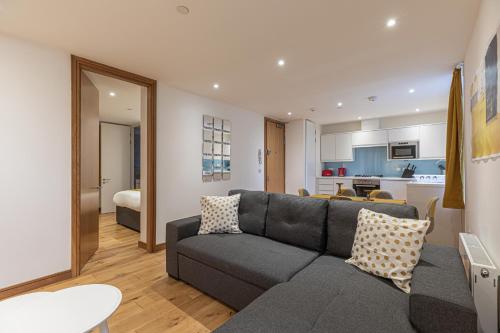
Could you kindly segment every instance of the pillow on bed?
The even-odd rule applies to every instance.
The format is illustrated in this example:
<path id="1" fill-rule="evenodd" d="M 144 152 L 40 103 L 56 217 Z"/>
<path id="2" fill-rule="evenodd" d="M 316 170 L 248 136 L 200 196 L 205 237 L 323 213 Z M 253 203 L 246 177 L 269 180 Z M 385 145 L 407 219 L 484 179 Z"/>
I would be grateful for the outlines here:
<path id="1" fill-rule="evenodd" d="M 238 210 L 240 198 L 240 193 L 232 196 L 202 196 L 200 200 L 201 206 L 201 222 L 198 234 L 223 233 L 242 233 L 239 227 Z"/>

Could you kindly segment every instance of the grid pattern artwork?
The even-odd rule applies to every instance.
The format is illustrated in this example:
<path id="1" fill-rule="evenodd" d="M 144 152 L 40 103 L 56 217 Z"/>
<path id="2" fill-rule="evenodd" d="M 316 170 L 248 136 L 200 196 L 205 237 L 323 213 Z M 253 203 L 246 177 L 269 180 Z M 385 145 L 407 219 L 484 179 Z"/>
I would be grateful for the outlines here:
<path id="1" fill-rule="evenodd" d="M 204 114 L 203 119 L 203 136 L 202 151 L 202 178 L 204 182 L 225 180 L 229 180 L 231 175 L 231 123 L 229 120 L 225 120 Z"/>

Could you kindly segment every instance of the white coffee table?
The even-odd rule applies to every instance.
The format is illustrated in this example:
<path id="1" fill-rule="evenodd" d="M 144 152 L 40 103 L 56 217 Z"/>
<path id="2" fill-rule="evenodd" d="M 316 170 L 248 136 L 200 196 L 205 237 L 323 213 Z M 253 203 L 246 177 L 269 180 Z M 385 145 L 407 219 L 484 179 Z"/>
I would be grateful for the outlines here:
<path id="1" fill-rule="evenodd" d="M 88 332 L 99 326 L 100 332 L 109 333 L 107 319 L 112 315 L 121 303 L 122 295 L 119 289 L 111 285 L 97 284 L 90 284 L 64 289 L 54 292 L 36 292 L 11 298 L 0 302 L 0 328 L 1 332 L 18 333 L 34 332 L 41 333 L 45 332 L 76 333 Z"/>

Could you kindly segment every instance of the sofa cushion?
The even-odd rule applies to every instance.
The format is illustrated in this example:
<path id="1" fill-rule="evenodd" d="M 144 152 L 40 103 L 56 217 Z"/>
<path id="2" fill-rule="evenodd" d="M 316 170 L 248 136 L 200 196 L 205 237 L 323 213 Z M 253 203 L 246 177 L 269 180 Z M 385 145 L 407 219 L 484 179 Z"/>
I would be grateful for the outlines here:
<path id="1" fill-rule="evenodd" d="M 198 234 L 223 233 L 242 233 L 239 227 L 238 214 L 238 210 L 240 198 L 240 194 L 229 196 L 201 196 L 200 200 L 201 208 L 201 222 Z"/>
<path id="2" fill-rule="evenodd" d="M 177 245 L 178 253 L 216 269 L 265 289 L 269 288 L 279 283 L 287 281 L 294 275 L 317 257 L 318 253 L 274 241 L 264 237 L 247 234 L 212 234 L 208 235 L 199 235 L 181 240 Z"/>
<path id="3" fill-rule="evenodd" d="M 412 286 L 410 297 L 410 317 L 413 324 L 420 332 L 477 332 L 477 314 L 472 296 L 469 287 L 459 252 L 455 248 L 433 245 L 425 243 L 419 262 L 413 273 Z"/>
<path id="4" fill-rule="evenodd" d="M 266 236 L 275 240 L 320 252 L 324 251 L 326 242 L 326 219 L 328 207 L 328 201 L 321 199 L 317 199 L 305 197 L 299 197 L 291 195 L 270 193 L 270 195 L 266 225 Z"/>
<path id="5" fill-rule="evenodd" d="M 383 213 L 394 217 L 401 218 L 418 219 L 418 212 L 415 207 L 408 205 L 387 204 L 368 202 L 360 202 L 333 200 L 329 202 L 327 228 L 328 232 L 327 251 L 329 253 L 343 258 L 347 258 L 351 256 L 351 251 L 355 236 L 356 231 L 358 214 L 361 209 L 365 208 L 375 212 Z"/>
<path id="6" fill-rule="evenodd" d="M 397 218 L 384 214 L 371 211 L 363 208 L 359 211 L 357 228 L 354 243 L 351 252 L 353 256 L 345 262 L 351 264 L 368 273 L 378 276 L 391 279 L 395 285 L 409 294 L 412 272 L 417 263 L 420 257 L 421 250 L 430 221 L 426 220 L 404 219 Z"/>
<path id="7" fill-rule="evenodd" d="M 371 276 L 346 263 L 342 259 L 329 256 L 321 256 L 296 275 L 290 282 L 278 285 L 267 291 L 215 332 L 235 332 L 341 332 L 415 332 L 409 320 L 408 309 L 408 295 L 402 292 L 382 279 Z"/>
<path id="8" fill-rule="evenodd" d="M 259 191 L 235 190 L 229 191 L 229 195 L 241 194 L 238 213 L 239 213 L 239 227 L 243 232 L 262 236 L 265 234 L 265 224 L 269 199 L 269 194 L 265 192 Z"/>

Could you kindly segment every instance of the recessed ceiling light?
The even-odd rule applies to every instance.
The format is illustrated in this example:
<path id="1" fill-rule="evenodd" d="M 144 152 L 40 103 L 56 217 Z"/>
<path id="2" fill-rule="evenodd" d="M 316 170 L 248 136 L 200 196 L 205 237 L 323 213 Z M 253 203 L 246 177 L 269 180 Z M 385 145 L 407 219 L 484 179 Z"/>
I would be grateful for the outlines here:
<path id="1" fill-rule="evenodd" d="M 292 112 L 289 112 L 287 113 L 289 117 L 290 116 L 292 115 Z"/>
<path id="2" fill-rule="evenodd" d="M 188 15 L 190 12 L 189 8 L 186 6 L 180 5 L 176 7 L 177 12 L 183 15 Z"/>
<path id="3" fill-rule="evenodd" d="M 343 104 L 342 102 L 338 102 L 337 104 L 337 108 L 340 108 L 344 105 Z"/>
<path id="4" fill-rule="evenodd" d="M 395 26 L 397 22 L 395 18 L 391 18 L 387 20 L 386 25 L 386 26 L 390 28 Z"/>
<path id="5" fill-rule="evenodd" d="M 411 88 L 411 90 L 410 88 L 408 92 L 411 94 L 413 94 L 415 91 L 415 89 Z"/>
<path id="6" fill-rule="evenodd" d="M 363 118 L 360 116 L 358 116 L 357 119 L 360 120 Z"/>
<path id="7" fill-rule="evenodd" d="M 219 89 L 220 85 L 218 83 L 214 83 L 213 86 L 214 89 Z"/>
<path id="8" fill-rule="evenodd" d="M 115 92 L 109 92 L 109 96 L 113 97 L 117 95 L 116 94 Z"/>
<path id="9" fill-rule="evenodd" d="M 277 65 L 281 67 L 283 67 L 285 65 L 285 61 L 284 59 L 280 59 L 277 61 Z"/>
<path id="10" fill-rule="evenodd" d="M 418 108 L 416 108 L 416 112 L 420 112 L 420 109 Z"/>

